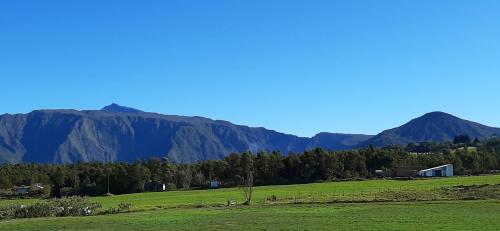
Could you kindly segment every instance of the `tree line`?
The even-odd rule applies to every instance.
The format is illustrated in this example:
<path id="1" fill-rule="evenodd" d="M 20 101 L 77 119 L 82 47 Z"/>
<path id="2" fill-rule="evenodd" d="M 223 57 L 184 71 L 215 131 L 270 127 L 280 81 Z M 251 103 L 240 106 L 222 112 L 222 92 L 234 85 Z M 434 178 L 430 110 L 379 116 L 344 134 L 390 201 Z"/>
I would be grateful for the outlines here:
<path id="1" fill-rule="evenodd" d="M 427 142 L 409 145 L 405 147 L 392 146 L 381 148 L 368 147 L 349 151 L 329 151 L 318 148 L 300 153 L 283 154 L 278 151 L 253 153 L 247 152 L 230 154 L 222 160 L 208 160 L 193 164 L 172 163 L 166 158 L 156 158 L 128 163 L 101 163 L 95 162 L 60 165 L 50 164 L 21 164 L 9 165 L 5 164 L 0 166 L 0 189 L 7 189 L 15 186 L 41 183 L 51 188 L 50 195 L 55 197 L 77 195 L 96 196 L 108 193 L 115 194 L 134 193 L 157 189 L 157 185 L 165 184 L 168 190 L 208 188 L 211 181 L 216 180 L 224 187 L 239 186 L 250 173 L 254 185 L 289 184 L 360 178 L 370 178 L 375 176 L 375 170 L 384 170 L 388 172 L 398 168 L 408 168 L 421 169 L 450 163 L 454 165 L 455 174 L 478 174 L 500 169 L 500 139 L 492 139 L 480 142 L 465 139 L 466 143 L 435 143 Z"/>

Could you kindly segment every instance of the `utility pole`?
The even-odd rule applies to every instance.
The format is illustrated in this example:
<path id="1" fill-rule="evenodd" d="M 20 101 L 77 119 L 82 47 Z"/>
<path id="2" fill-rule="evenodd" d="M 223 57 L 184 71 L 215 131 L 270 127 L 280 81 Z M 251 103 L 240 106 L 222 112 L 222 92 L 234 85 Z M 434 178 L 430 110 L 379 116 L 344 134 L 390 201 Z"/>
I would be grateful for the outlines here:
<path id="1" fill-rule="evenodd" d="M 107 195 L 110 195 L 110 182 L 109 173 L 110 175 L 109 171 L 109 167 L 108 165 L 107 172 Z"/>

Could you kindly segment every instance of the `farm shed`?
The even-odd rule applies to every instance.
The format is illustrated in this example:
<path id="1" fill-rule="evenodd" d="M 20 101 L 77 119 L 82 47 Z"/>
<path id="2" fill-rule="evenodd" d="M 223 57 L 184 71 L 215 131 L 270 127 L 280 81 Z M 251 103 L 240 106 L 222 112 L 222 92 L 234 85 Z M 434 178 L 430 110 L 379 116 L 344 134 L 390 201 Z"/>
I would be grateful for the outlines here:
<path id="1" fill-rule="evenodd" d="M 453 176 L 453 165 L 451 164 L 447 164 L 445 165 L 439 166 L 427 169 L 422 170 L 418 172 L 418 175 L 424 177 L 448 177 Z"/>
<path id="2" fill-rule="evenodd" d="M 210 188 L 218 188 L 219 186 L 219 181 L 215 180 L 212 180 L 210 183 Z"/>
<path id="3" fill-rule="evenodd" d="M 37 184 L 33 184 L 30 186 L 23 185 L 18 187 L 14 187 L 14 193 L 17 195 L 25 195 L 41 193 L 41 192 L 44 188 L 41 183 L 35 183 Z"/>
<path id="4" fill-rule="evenodd" d="M 23 186 L 15 187 L 15 193 L 18 195 L 22 195 L 29 194 L 30 190 L 30 186 L 22 185 Z"/>

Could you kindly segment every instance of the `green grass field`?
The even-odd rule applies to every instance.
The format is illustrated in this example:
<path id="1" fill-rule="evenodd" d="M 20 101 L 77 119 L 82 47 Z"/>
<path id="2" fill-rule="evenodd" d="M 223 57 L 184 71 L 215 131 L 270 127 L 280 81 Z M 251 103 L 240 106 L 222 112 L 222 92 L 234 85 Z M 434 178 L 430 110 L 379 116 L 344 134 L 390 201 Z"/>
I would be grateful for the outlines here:
<path id="1" fill-rule="evenodd" d="M 361 204 L 331 204 L 260 206 L 224 208 L 183 209 L 171 209 L 92 217 L 43 218 L 39 219 L 13 220 L 0 223 L 0 230 L 154 230 L 427 230 L 500 230 L 500 203 L 496 201 L 462 201 L 458 202 L 438 202 L 426 203 L 422 202 L 381 204 L 377 203 Z"/>
<path id="2" fill-rule="evenodd" d="M 292 198 L 300 195 L 301 198 L 316 198 L 337 196 L 348 197 L 359 194 L 386 191 L 396 192 L 400 191 L 415 192 L 462 185 L 500 184 L 500 175 L 457 177 L 403 181 L 389 180 L 373 180 L 292 185 L 255 187 L 253 206 L 217 207 L 226 203 L 230 199 L 242 200 L 242 194 L 238 188 L 207 190 L 177 191 L 123 195 L 108 197 L 96 197 L 91 199 L 101 203 L 104 208 L 115 207 L 121 202 L 129 202 L 132 206 L 131 213 L 85 217 L 49 218 L 0 221 L 0 230 L 191 230 L 195 229 L 210 230 L 226 229 L 231 230 L 333 230 L 361 229 L 366 230 L 416 230 L 426 229 L 459 230 L 500 230 L 500 200 L 460 201 L 408 202 L 373 203 L 349 203 L 282 204 L 271 205 L 268 201 L 264 206 L 265 198 L 275 195 L 279 198 Z M 15 204 L 30 204 L 38 200 L 1 200 L 0 205 Z"/>
<path id="3" fill-rule="evenodd" d="M 342 196 L 349 197 L 354 194 L 375 192 L 391 190 L 391 191 L 410 190 L 430 190 L 436 188 L 447 186 L 463 185 L 500 184 L 500 175 L 489 175 L 485 176 L 480 176 L 458 177 L 404 181 L 390 180 L 374 180 L 321 183 L 291 185 L 255 187 L 254 192 L 254 204 L 262 204 L 266 198 L 275 195 L 279 198 L 306 197 L 315 197 L 319 198 L 323 197 Z M 182 206 L 211 205 L 224 204 L 230 199 L 234 199 L 238 201 L 243 201 L 242 194 L 238 188 L 230 188 L 226 189 L 202 190 L 159 192 L 119 195 L 108 197 L 96 197 L 91 199 L 102 204 L 104 208 L 116 206 L 121 202 L 126 202 L 132 204 L 132 210 L 147 210 L 157 208 L 170 208 Z M 31 204 L 37 200 L 0 200 L 0 205 L 15 204 Z"/>
<path id="4" fill-rule="evenodd" d="M 279 198 L 290 198 L 294 196 L 301 197 L 309 197 L 313 196 L 318 197 L 328 196 L 334 194 L 348 197 L 353 194 L 373 192 L 377 192 L 383 190 L 391 190 L 395 191 L 404 190 L 430 190 L 438 187 L 459 185 L 500 184 L 500 175 L 487 176 L 458 177 L 435 179 L 405 181 L 385 180 L 354 181 L 348 182 L 342 182 L 320 183 L 296 185 L 270 186 L 255 187 L 254 194 L 254 203 L 259 204 L 263 203 L 266 198 L 275 195 Z M 115 206 L 121 202 L 126 202 L 131 203 L 134 209 L 149 209 L 157 207 L 168 208 L 189 205 L 197 205 L 201 204 L 206 205 L 224 204 L 230 199 L 234 199 L 238 201 L 244 201 L 240 189 L 234 188 L 228 189 L 202 190 L 149 193 L 122 195 L 114 196 L 110 198 L 100 197 L 94 199 L 103 204 L 104 207 Z"/>

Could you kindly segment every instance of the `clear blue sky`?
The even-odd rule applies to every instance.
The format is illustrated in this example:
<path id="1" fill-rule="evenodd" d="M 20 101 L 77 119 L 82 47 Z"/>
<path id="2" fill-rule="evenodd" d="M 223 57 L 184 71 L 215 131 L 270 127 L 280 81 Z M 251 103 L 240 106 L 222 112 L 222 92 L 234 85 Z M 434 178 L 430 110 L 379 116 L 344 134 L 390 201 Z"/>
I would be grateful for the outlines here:
<path id="1" fill-rule="evenodd" d="M 242 1 L 194 0 L 164 1 L 42 1 L 6 0 L 0 2 L 0 78 L 1 90 L 0 113 L 18 113 L 43 108 L 97 109 L 113 102 L 145 110 L 168 114 L 197 115 L 253 126 L 259 126 L 303 136 L 311 136 L 320 131 L 373 134 L 398 125 L 427 112 L 438 110 L 493 126 L 500 126 L 500 1 L 416 0 L 412 1 L 354 0 L 338 1 L 330 0 L 294 1 L 260 0 Z"/>

